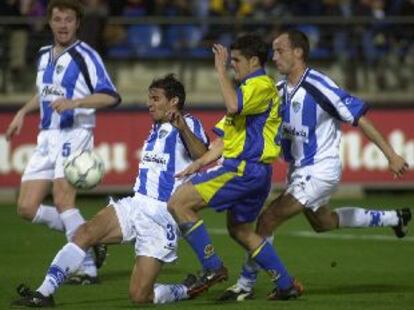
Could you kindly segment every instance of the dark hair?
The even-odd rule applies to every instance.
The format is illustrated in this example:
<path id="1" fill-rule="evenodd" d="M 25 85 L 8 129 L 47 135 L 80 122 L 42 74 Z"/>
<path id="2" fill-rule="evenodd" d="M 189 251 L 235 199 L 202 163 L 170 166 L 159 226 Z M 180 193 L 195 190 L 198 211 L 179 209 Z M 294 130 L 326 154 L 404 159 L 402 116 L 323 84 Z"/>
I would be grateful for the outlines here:
<path id="1" fill-rule="evenodd" d="M 171 73 L 166 75 L 166 76 L 162 78 L 154 79 L 148 88 L 149 90 L 155 88 L 159 88 L 164 90 L 165 95 L 169 100 L 177 96 L 178 100 L 177 106 L 180 111 L 183 107 L 185 102 L 186 96 L 184 85 L 177 79 L 174 74 Z"/>
<path id="2" fill-rule="evenodd" d="M 292 48 L 297 48 L 302 49 L 303 53 L 303 59 L 305 63 L 308 61 L 309 56 L 310 46 L 309 41 L 306 35 L 306 34 L 299 30 L 295 29 L 289 29 L 287 30 L 282 32 L 281 34 L 287 34 Z"/>
<path id="3" fill-rule="evenodd" d="M 65 9 L 71 9 L 75 11 L 76 13 L 77 19 L 80 21 L 82 19 L 83 13 L 83 8 L 79 1 L 77 0 L 50 0 L 47 9 L 47 17 L 49 21 L 52 17 L 52 13 L 54 8 Z"/>
<path id="4" fill-rule="evenodd" d="M 263 40 L 259 35 L 253 34 L 247 34 L 237 38 L 231 45 L 230 48 L 232 50 L 240 50 L 240 53 L 248 59 L 255 56 L 259 58 L 260 64 L 263 67 L 268 57 L 269 46 Z"/>

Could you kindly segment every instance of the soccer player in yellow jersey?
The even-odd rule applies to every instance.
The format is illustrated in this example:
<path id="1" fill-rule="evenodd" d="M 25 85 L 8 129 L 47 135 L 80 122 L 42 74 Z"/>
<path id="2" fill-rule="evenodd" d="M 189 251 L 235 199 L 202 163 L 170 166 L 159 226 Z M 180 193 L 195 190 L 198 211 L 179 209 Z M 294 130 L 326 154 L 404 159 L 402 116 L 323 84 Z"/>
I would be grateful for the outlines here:
<path id="1" fill-rule="evenodd" d="M 237 39 L 231 46 L 231 65 L 235 72 L 235 77 L 240 86 L 235 90 L 226 70 L 228 51 L 223 45 L 214 44 L 215 66 L 227 113 L 214 129 L 219 137 L 213 142 L 209 151 L 183 171 L 177 174 L 177 178 L 188 176 L 221 157 L 221 164 L 204 172 L 199 173 L 189 181 L 179 187 L 168 203 L 168 208 L 177 222 L 184 237 L 193 249 L 202 265 L 203 271 L 197 282 L 186 292 L 193 298 L 213 285 L 228 278 L 228 273 L 220 257 L 216 254 L 205 226 L 198 215 L 198 211 L 207 206 L 217 211 L 227 211 L 227 225 L 230 236 L 246 249 L 257 263 L 271 275 L 275 288 L 269 296 L 272 299 L 287 299 L 299 296 L 303 291 L 302 285 L 292 279 L 270 243 L 254 232 L 252 224 L 256 219 L 270 190 L 272 170 L 271 162 L 279 156 L 280 147 L 276 142 L 281 119 L 278 113 L 280 101 L 274 81 L 265 74 L 264 66 L 268 53 L 268 47 L 257 35 L 246 35 Z"/>

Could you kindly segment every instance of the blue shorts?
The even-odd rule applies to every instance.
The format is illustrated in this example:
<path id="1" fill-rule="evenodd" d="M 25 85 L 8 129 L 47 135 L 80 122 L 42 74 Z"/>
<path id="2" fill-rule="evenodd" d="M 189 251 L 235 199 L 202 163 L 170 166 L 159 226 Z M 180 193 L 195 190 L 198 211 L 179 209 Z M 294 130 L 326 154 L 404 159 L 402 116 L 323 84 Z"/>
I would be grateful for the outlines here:
<path id="1" fill-rule="evenodd" d="M 240 223 L 251 222 L 255 221 L 269 193 L 271 185 L 272 166 L 267 164 L 249 162 L 233 159 L 225 159 L 222 164 L 200 173 L 190 180 L 202 198 L 210 207 L 218 211 L 228 210 L 235 221 Z"/>

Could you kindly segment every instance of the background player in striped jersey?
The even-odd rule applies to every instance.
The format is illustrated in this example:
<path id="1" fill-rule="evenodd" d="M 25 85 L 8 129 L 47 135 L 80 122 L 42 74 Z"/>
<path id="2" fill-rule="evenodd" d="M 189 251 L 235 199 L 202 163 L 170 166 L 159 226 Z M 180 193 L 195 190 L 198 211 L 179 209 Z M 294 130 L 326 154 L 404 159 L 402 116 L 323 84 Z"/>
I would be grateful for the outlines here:
<path id="1" fill-rule="evenodd" d="M 179 234 L 177 225 L 167 210 L 167 201 L 175 190 L 183 181 L 175 178 L 176 173 L 186 168 L 194 160 L 206 153 L 209 142 L 200 121 L 188 114 L 184 116 L 181 114 L 185 101 L 185 88 L 172 74 L 163 78 L 153 81 L 149 88 L 148 109 L 154 123 L 142 150 L 137 179 L 134 188 L 134 196 L 112 201 L 93 218 L 79 228 L 73 239 L 60 250 L 51 264 L 44 281 L 37 291 L 33 292 L 25 286 L 21 286 L 19 291 L 22 298 L 15 301 L 13 305 L 46 307 L 54 305 L 53 294 L 69 274 L 78 268 L 85 256 L 88 248 L 98 243 L 110 243 L 135 242 L 135 250 L 136 258 L 130 282 L 129 294 L 132 301 L 136 303 L 164 303 L 188 298 L 186 285 L 181 284 L 169 285 L 155 284 L 163 263 L 175 261 Z"/>
<path id="2" fill-rule="evenodd" d="M 257 226 L 257 232 L 262 236 L 271 238 L 273 232 L 286 220 L 299 213 L 303 212 L 311 225 L 316 232 L 323 232 L 339 228 L 391 226 L 399 238 L 404 237 L 407 232 L 407 225 L 411 218 L 410 209 L 392 210 L 370 210 L 357 207 L 347 207 L 330 210 L 328 203 L 341 178 L 341 163 L 339 155 L 339 148 L 341 135 L 340 126 L 341 122 L 346 122 L 359 127 L 369 140 L 378 146 L 389 161 L 389 168 L 396 177 L 400 177 L 407 171 L 408 165 L 404 159 L 398 155 L 364 114 L 367 110 L 366 104 L 337 86 L 331 79 L 322 73 L 308 67 L 309 42 L 305 34 L 296 30 L 289 30 L 282 33 L 273 41 L 274 61 L 279 72 L 287 77 L 277 85 L 283 102 L 281 111 L 282 119 L 280 141 L 285 159 L 289 164 L 287 189 L 260 215 Z M 244 265 L 238 283 L 231 287 L 221 296 L 221 300 L 241 300 L 251 298 L 253 285 L 256 281 L 258 267 L 251 261 Z"/>
<path id="3" fill-rule="evenodd" d="M 65 180 L 63 172 L 63 163 L 70 154 L 78 150 L 90 150 L 93 146 L 93 128 L 95 124 L 95 110 L 115 105 L 120 102 L 120 98 L 108 75 L 100 57 L 96 51 L 82 41 L 77 40 L 77 31 L 80 26 L 82 9 L 78 1 L 66 0 L 51 0 L 48 6 L 48 19 L 54 40 L 53 45 L 42 47 L 39 52 L 36 83 L 38 92 L 17 112 L 6 133 L 8 139 L 19 133 L 23 125 L 25 115 L 40 108 L 40 131 L 37 138 L 37 146 L 24 171 L 20 188 L 17 211 L 21 217 L 34 223 L 47 225 L 49 228 L 65 232 L 69 242 L 78 227 L 86 221 L 75 206 L 76 190 Z M 88 284 L 97 282 L 97 271 L 92 254 L 88 253 L 78 275 L 71 279 L 71 283 Z M 103 248 L 95 247 L 96 259 L 96 265 L 101 265 L 106 253 Z M 54 207 L 42 204 L 52 184 L 52 190 Z"/>
<path id="4" fill-rule="evenodd" d="M 203 269 L 202 274 L 196 283 L 190 287 L 189 294 L 193 298 L 216 283 L 228 279 L 227 271 L 220 258 L 215 252 L 206 228 L 198 215 L 199 210 L 208 206 L 217 211 L 226 211 L 229 235 L 248 251 L 251 257 L 265 270 L 270 274 L 276 287 L 269 297 L 273 299 L 284 299 L 288 296 L 299 296 L 302 289 L 300 284 L 292 279 L 273 248 L 264 238 L 255 233 L 252 224 L 256 219 L 270 190 L 272 169 L 271 163 L 279 156 L 280 146 L 275 143 L 281 119 L 278 113 L 280 100 L 273 79 L 266 75 L 263 67 L 268 56 L 268 47 L 258 35 L 246 35 L 237 39 L 231 46 L 231 64 L 235 72 L 235 78 L 240 84 L 236 91 L 226 71 L 226 64 L 228 60 L 228 51 L 223 45 L 214 44 L 215 64 L 227 114 L 216 126 L 215 131 L 219 135 L 208 152 L 177 176 L 185 176 L 216 160 L 222 156 L 223 160 L 221 164 L 197 175 L 179 188 L 168 203 L 168 208 L 178 222 L 182 233 L 197 255 Z"/>

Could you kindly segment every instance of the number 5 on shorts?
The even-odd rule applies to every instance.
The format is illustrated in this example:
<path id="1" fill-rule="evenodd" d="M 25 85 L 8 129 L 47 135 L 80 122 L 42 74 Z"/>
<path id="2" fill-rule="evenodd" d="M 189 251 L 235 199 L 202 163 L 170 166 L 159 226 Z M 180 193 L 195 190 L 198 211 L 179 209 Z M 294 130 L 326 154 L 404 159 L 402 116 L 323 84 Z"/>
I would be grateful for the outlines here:
<path id="1" fill-rule="evenodd" d="M 68 141 L 67 143 L 64 143 L 62 147 L 62 156 L 64 157 L 68 157 L 70 155 L 71 151 L 71 145 Z"/>

